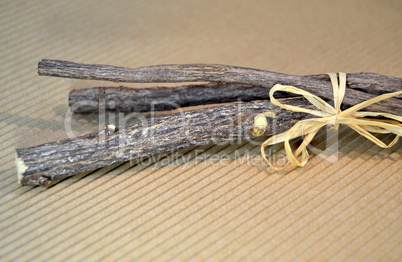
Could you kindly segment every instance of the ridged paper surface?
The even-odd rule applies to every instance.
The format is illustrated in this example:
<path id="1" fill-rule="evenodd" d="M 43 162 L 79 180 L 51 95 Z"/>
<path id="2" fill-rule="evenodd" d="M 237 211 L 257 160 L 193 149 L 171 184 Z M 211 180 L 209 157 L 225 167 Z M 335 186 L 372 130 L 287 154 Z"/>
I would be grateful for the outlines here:
<path id="1" fill-rule="evenodd" d="M 293 74 L 317 74 L 329 72 L 373 72 L 402 78 L 402 5 L 400 1 L 242 1 L 32 1 L 1 1 L 0 6 L 0 126 L 1 147 L 0 154 L 0 261 L 9 261 L 189 261 L 396 261 L 402 257 L 401 181 L 402 177 L 401 141 L 390 149 L 382 149 L 344 126 L 336 134 L 328 133 L 333 142 L 325 142 L 326 131 L 321 132 L 313 143 L 316 149 L 328 148 L 323 152 L 313 151 L 306 167 L 279 174 L 270 174 L 262 164 L 258 144 L 248 143 L 195 147 L 173 155 L 115 166 L 63 180 L 48 188 L 18 186 L 15 162 L 15 149 L 67 138 L 65 118 L 71 119 L 71 128 L 77 135 L 97 130 L 102 123 L 118 123 L 123 117 L 117 114 L 106 114 L 106 121 L 96 114 L 70 116 L 67 101 L 69 91 L 75 88 L 119 84 L 96 81 L 85 81 L 37 76 L 37 63 L 42 58 L 69 60 L 75 62 L 108 64 L 131 67 L 159 64 L 188 63 L 213 63 L 237 65 Z M 393 137 L 381 136 L 387 142 Z M 128 84 L 133 87 L 145 86 L 140 84 Z"/>

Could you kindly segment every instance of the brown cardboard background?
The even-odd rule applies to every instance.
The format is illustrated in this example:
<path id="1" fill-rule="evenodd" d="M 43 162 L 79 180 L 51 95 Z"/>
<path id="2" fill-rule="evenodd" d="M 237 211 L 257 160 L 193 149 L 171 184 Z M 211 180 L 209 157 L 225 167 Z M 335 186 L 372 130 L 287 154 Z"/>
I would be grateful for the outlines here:
<path id="1" fill-rule="evenodd" d="M 340 130 L 339 159 L 333 163 L 315 155 L 304 169 L 296 169 L 286 174 L 270 174 L 259 165 L 250 165 L 233 160 L 234 154 L 258 158 L 260 149 L 253 144 L 207 146 L 183 152 L 184 156 L 210 156 L 212 160 L 201 161 L 191 160 L 186 164 L 158 162 L 154 164 L 149 162 L 133 166 L 126 164 L 67 179 L 47 189 L 22 187 L 17 184 L 14 163 L 14 148 L 30 146 L 67 137 L 64 122 L 68 110 L 67 97 L 70 89 L 95 85 L 93 81 L 83 81 L 36 76 L 37 62 L 43 58 L 70 60 L 78 62 L 111 64 L 131 67 L 169 63 L 214 63 L 238 65 L 294 74 L 315 74 L 327 72 L 373 72 L 402 77 L 402 5 L 400 1 L 116 1 L 49 1 L 4 1 L 0 3 L 1 110 L 0 256 L 2 261 L 51 260 L 113 260 L 117 259 L 146 261 L 151 259 L 184 261 L 192 260 L 247 260 L 313 261 L 336 260 L 395 261 L 402 256 L 401 209 L 401 142 L 391 149 L 380 149 L 345 127 Z M 73 116 L 74 129 L 78 134 L 98 129 L 98 116 Z M 231 154 L 232 160 L 214 162 L 213 156 L 224 157 Z"/>

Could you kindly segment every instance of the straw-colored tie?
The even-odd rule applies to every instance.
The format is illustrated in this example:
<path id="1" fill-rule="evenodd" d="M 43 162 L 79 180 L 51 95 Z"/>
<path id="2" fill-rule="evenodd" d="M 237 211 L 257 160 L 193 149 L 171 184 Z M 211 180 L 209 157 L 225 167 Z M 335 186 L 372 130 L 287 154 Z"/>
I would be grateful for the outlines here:
<path id="1" fill-rule="evenodd" d="M 269 94 L 271 102 L 276 105 L 291 111 L 308 113 L 320 117 L 299 121 L 286 132 L 272 136 L 261 145 L 261 152 L 264 159 L 273 170 L 283 170 L 289 163 L 299 166 L 304 166 L 308 160 L 308 153 L 306 148 L 319 130 L 326 125 L 332 125 L 336 131 L 340 124 L 345 124 L 376 144 L 381 147 L 388 148 L 394 145 L 402 134 L 402 117 L 388 113 L 374 112 L 357 112 L 360 110 L 377 102 L 402 94 L 402 91 L 391 93 L 381 95 L 358 104 L 341 112 L 341 104 L 345 94 L 346 82 L 346 73 L 339 73 L 339 85 L 336 73 L 329 73 L 333 88 L 334 98 L 334 107 L 333 107 L 320 98 L 304 90 L 291 86 L 286 86 L 278 84 L 271 89 Z M 276 91 L 283 91 L 301 95 L 320 110 L 312 110 L 290 105 L 286 105 L 282 104 L 273 96 Z M 278 167 L 274 166 L 267 158 L 265 152 L 265 147 L 276 143 L 284 142 L 287 160 L 285 165 Z M 265 128 L 267 125 L 266 117 L 275 117 L 274 113 L 270 112 L 266 112 L 255 116 L 254 125 L 261 129 Z M 368 132 L 385 134 L 392 133 L 396 135 L 393 141 L 387 145 Z M 302 143 L 293 154 L 289 140 L 305 135 Z M 385 117 L 385 119 L 364 118 L 368 116 L 371 117 Z M 301 152 L 301 156 L 300 160 L 297 159 Z"/>

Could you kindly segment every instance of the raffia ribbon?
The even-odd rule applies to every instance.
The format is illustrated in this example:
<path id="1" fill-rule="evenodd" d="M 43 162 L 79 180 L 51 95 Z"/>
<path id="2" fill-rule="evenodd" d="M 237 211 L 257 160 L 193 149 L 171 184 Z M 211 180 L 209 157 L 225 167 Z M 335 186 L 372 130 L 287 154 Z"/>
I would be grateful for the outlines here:
<path id="1" fill-rule="evenodd" d="M 346 73 L 339 73 L 339 85 L 336 73 L 329 73 L 333 89 L 334 97 L 334 107 L 330 105 L 320 98 L 304 90 L 291 86 L 286 86 L 278 84 L 271 89 L 269 94 L 272 103 L 276 105 L 291 111 L 308 113 L 320 117 L 310 119 L 302 120 L 298 122 L 286 132 L 272 136 L 261 145 L 261 152 L 264 159 L 269 165 L 273 169 L 278 171 L 283 169 L 290 163 L 296 166 L 304 166 L 308 160 L 308 153 L 306 148 L 320 129 L 326 125 L 332 125 L 336 131 L 340 124 L 345 124 L 376 144 L 381 147 L 386 148 L 392 147 L 402 135 L 402 117 L 388 113 L 374 112 L 357 112 L 370 105 L 389 98 L 402 94 L 402 91 L 391 93 L 381 95 L 358 104 L 346 110 L 341 111 L 341 104 L 345 94 L 346 82 Z M 307 109 L 295 106 L 281 104 L 273 95 L 277 91 L 283 91 L 301 95 L 320 110 L 315 110 Z M 265 152 L 265 147 L 275 144 L 284 142 L 287 160 L 285 165 L 278 167 L 274 166 L 267 158 Z M 387 145 L 375 137 L 370 132 L 383 134 L 392 133 L 396 135 L 393 141 Z M 270 111 L 256 116 L 254 124 L 260 127 L 267 124 L 265 116 L 274 117 Z M 293 154 L 289 140 L 305 135 L 302 143 Z M 385 119 L 364 118 L 368 116 L 371 117 L 385 117 Z M 301 152 L 301 160 L 297 159 Z"/>

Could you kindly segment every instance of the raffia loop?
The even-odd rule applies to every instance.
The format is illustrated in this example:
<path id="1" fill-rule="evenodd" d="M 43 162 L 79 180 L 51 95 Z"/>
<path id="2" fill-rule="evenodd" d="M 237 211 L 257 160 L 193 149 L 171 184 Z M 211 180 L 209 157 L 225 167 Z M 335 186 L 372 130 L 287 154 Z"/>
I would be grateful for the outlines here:
<path id="1" fill-rule="evenodd" d="M 344 111 L 341 111 L 341 105 L 345 94 L 346 84 L 346 73 L 339 73 L 339 85 L 336 73 L 329 73 L 333 89 L 334 97 L 334 107 L 330 105 L 320 98 L 306 91 L 292 86 L 276 85 L 271 89 L 269 94 L 272 103 L 283 108 L 291 111 L 308 113 L 320 117 L 300 121 L 287 131 L 283 133 L 275 135 L 266 140 L 261 146 L 261 152 L 264 159 L 269 165 L 273 169 L 278 171 L 283 169 L 290 163 L 296 166 L 304 166 L 308 160 L 308 153 L 306 148 L 320 129 L 326 125 L 332 125 L 336 131 L 340 124 L 345 124 L 376 144 L 381 147 L 386 148 L 393 146 L 402 134 L 402 117 L 388 113 L 374 112 L 357 112 L 370 105 L 389 98 L 402 94 L 402 91 L 392 93 L 384 94 L 358 104 Z M 302 95 L 319 110 L 314 110 L 288 105 L 281 104 L 274 96 L 275 91 L 282 91 Z M 266 146 L 284 142 L 287 160 L 285 165 L 278 167 L 274 166 L 267 158 L 265 152 Z M 397 135 L 391 143 L 385 144 L 370 133 L 392 133 Z M 294 153 L 290 145 L 290 140 L 304 135 L 305 136 L 300 146 L 296 149 Z M 388 119 L 363 118 L 368 116 L 371 117 L 384 117 Z"/>

